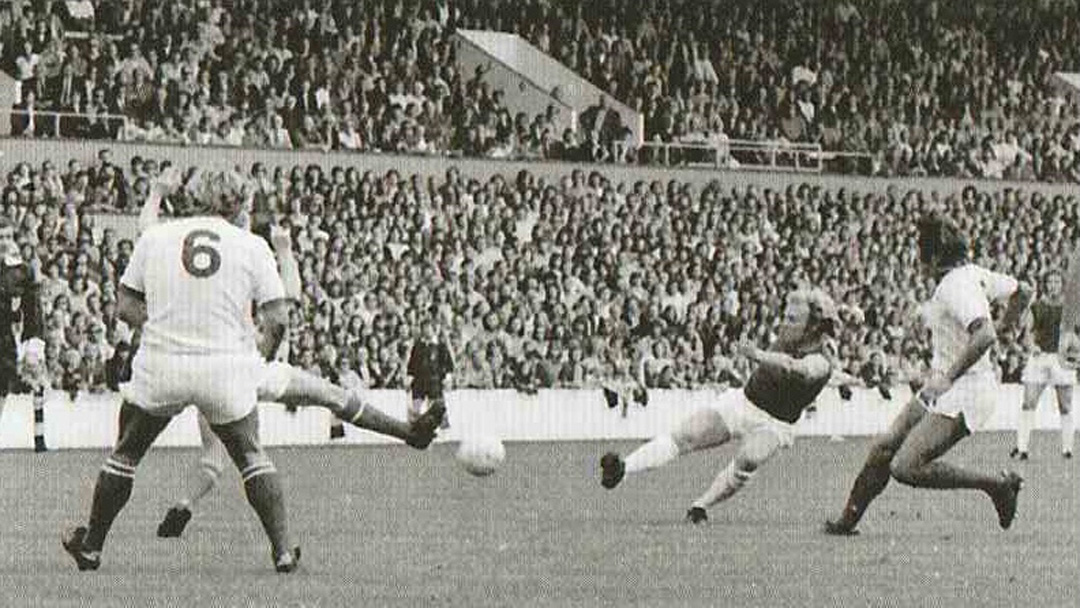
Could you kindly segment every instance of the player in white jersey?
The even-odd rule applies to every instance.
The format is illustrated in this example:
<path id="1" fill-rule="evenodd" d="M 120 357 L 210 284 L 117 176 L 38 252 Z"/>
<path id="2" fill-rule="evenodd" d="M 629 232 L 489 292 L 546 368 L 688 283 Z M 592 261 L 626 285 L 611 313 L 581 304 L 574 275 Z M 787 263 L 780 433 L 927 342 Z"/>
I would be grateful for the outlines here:
<path id="1" fill-rule="evenodd" d="M 349 391 L 313 374 L 279 361 L 272 361 L 258 388 L 258 400 L 325 407 L 340 419 L 362 428 L 400 439 L 416 449 L 426 449 L 435 436 L 445 411 L 444 407 L 434 409 L 410 423 L 390 416 L 364 401 L 359 391 Z M 227 460 L 226 450 L 204 417 L 200 415 L 198 419 L 202 448 L 197 466 L 187 480 L 184 494 L 167 512 L 157 530 L 157 536 L 164 538 L 179 537 L 190 520 L 194 506 L 216 486 Z M 301 294 L 301 284 L 298 265 L 292 251 L 292 243 L 288 231 L 271 225 L 269 239 L 282 277 L 287 300 L 299 301 Z M 159 223 L 161 202 L 164 196 L 176 190 L 181 185 L 178 173 L 170 172 L 155 183 L 140 215 L 140 226 L 143 230 Z M 207 196 L 197 184 L 201 178 L 196 174 L 188 178 L 189 187 L 185 187 L 183 196 Z"/>
<path id="2" fill-rule="evenodd" d="M 132 363 L 132 380 L 123 385 L 117 445 L 102 467 L 95 489 L 88 524 L 66 532 L 61 542 L 80 570 L 94 570 L 100 567 L 102 546 L 113 522 L 130 498 L 136 468 L 147 451 L 175 414 L 192 403 L 200 410 L 223 443 L 241 474 L 248 500 L 255 510 L 270 541 L 272 558 L 277 572 L 292 572 L 299 562 L 299 550 L 291 544 L 282 492 L 274 465 L 261 446 L 258 427 L 257 390 L 266 368 L 264 360 L 279 347 L 287 322 L 287 300 L 272 252 L 263 240 L 232 223 L 239 216 L 238 197 L 224 189 L 188 218 L 152 227 L 139 238 L 118 287 L 118 314 L 129 326 L 142 331 L 142 342 Z M 257 334 L 252 315 L 252 304 L 257 305 L 262 332 Z"/>
<path id="3" fill-rule="evenodd" d="M 826 521 L 825 532 L 840 535 L 855 534 L 858 522 L 873 499 L 884 490 L 890 477 L 913 487 L 944 489 L 976 489 L 985 492 L 993 502 L 1001 528 L 1007 529 L 1013 521 L 1022 480 L 1016 473 L 986 474 L 965 469 L 939 459 L 959 441 L 984 426 L 993 412 L 994 393 L 999 390 L 996 373 L 987 353 L 996 340 L 989 302 L 1004 299 L 1009 300 L 1001 321 L 1004 328 L 1016 324 L 1030 300 L 1032 289 L 1012 278 L 968 263 L 968 244 L 953 223 L 934 214 L 919 223 L 920 259 L 939 282 L 930 300 L 923 307 L 923 317 L 931 331 L 933 351 L 931 374 L 922 388 L 903 409 L 887 432 L 876 439 L 838 519 Z"/>

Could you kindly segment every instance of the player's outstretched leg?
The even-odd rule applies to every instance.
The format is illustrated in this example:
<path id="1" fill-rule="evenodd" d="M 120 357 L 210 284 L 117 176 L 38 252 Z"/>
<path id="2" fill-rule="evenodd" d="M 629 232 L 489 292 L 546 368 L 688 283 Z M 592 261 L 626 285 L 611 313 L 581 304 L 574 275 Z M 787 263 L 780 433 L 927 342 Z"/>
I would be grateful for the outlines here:
<path id="1" fill-rule="evenodd" d="M 616 453 L 610 452 L 603 455 L 600 462 L 601 472 L 601 486 L 610 489 L 616 487 L 627 474 L 637 473 L 661 467 L 671 462 L 683 454 L 724 444 L 732 438 L 732 434 L 720 413 L 713 408 L 706 408 L 693 413 L 680 423 L 672 433 L 658 435 L 633 451 L 624 458 Z"/>
<path id="2" fill-rule="evenodd" d="M 917 423 L 897 452 L 891 466 L 892 476 L 902 483 L 915 487 L 931 489 L 974 489 L 984 491 L 991 499 L 997 512 L 1000 526 L 1005 530 L 1010 527 L 1015 516 L 1018 496 L 1022 483 L 1021 478 L 1014 473 L 1003 473 L 998 475 L 984 474 L 938 460 L 959 441 L 970 434 L 962 418 L 953 418 L 930 412 Z"/>
<path id="3" fill-rule="evenodd" d="M 914 396 L 897 416 L 888 430 L 882 435 L 876 438 L 852 487 L 842 512 L 837 518 L 826 521 L 824 529 L 826 533 L 834 535 L 849 535 L 858 534 L 855 529 L 869 505 L 886 487 L 891 476 L 891 463 L 895 454 L 911 430 L 926 413 L 925 407 Z"/>
<path id="4" fill-rule="evenodd" d="M 270 543 L 275 569 L 279 572 L 292 572 L 299 562 L 299 548 L 292 545 L 287 523 L 286 511 L 283 494 L 276 469 L 258 440 L 258 410 L 257 408 L 242 419 L 221 425 L 211 425 L 212 430 L 220 437 L 228 453 L 240 472 L 248 501 L 259 517 Z"/>
<path id="5" fill-rule="evenodd" d="M 215 488 L 228 460 L 228 455 L 222 442 L 212 430 L 205 417 L 200 412 L 197 417 L 202 449 L 198 465 L 189 475 L 184 496 L 168 510 L 164 518 L 157 528 L 157 536 L 163 538 L 176 538 L 181 536 L 192 515 L 192 508 Z"/>
<path id="6" fill-rule="evenodd" d="M 88 526 L 80 526 L 65 533 L 62 539 L 63 547 L 74 559 L 79 570 L 96 570 L 100 564 L 100 554 L 111 525 L 130 497 L 137 466 L 156 438 L 168 425 L 170 418 L 153 416 L 125 401 L 121 406 L 119 440 L 116 448 L 102 467 L 95 487 Z"/>
<path id="7" fill-rule="evenodd" d="M 278 364 L 272 366 L 271 374 L 278 378 L 260 387 L 260 399 L 275 401 L 298 405 L 314 405 L 327 408 L 338 418 L 357 427 L 400 439 L 414 448 L 425 449 L 433 440 L 446 411 L 445 406 L 430 408 L 411 423 L 392 417 L 364 401 L 358 390 L 349 391 L 326 380 L 294 367 Z"/>
<path id="8" fill-rule="evenodd" d="M 768 430 L 760 430 L 745 437 L 741 446 L 731 463 L 720 472 L 706 492 L 694 501 L 686 516 L 687 520 L 695 524 L 707 521 L 707 509 L 732 497 L 741 490 L 759 468 L 767 462 L 783 445 L 783 440 L 776 432 Z"/>

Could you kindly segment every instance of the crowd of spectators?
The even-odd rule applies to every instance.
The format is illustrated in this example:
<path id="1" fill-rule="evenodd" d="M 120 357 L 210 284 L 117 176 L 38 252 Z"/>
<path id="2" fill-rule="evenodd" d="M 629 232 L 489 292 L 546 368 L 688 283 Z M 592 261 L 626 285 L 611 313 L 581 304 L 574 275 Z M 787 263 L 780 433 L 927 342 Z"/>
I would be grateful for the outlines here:
<path id="1" fill-rule="evenodd" d="M 950 2 L 877 0 L 680 1 L 674 0 L 364 0 L 178 0 L 100 1 L 90 36 L 73 36 L 73 19 L 33 6 L 60 7 L 65 3 L 26 3 L 22 17 L 0 17 L 0 60 L 18 81 L 21 100 L 11 121 L 16 132 L 211 144 L 599 160 L 627 160 L 609 144 L 626 136 L 625 128 L 605 121 L 582 121 L 577 131 L 556 127 L 555 108 L 534 117 L 505 106 L 505 92 L 492 88 L 481 73 L 461 73 L 451 35 L 457 28 L 514 31 L 644 115 L 647 141 L 721 146 L 727 140 L 819 143 L 827 150 L 854 153 L 876 174 L 969 176 L 1050 181 L 1080 181 L 1080 104 L 1052 86 L 1054 72 L 1080 69 L 1080 11 L 1075 0 Z M 83 114 L 58 121 L 33 119 L 35 107 Z"/>
<path id="2" fill-rule="evenodd" d="M 740 384 L 749 369 L 733 348 L 742 340 L 770 341 L 787 290 L 802 284 L 820 285 L 853 311 L 836 343 L 840 367 L 887 394 L 891 386 L 923 376 L 928 344 L 920 322 L 919 303 L 928 298 L 931 279 L 919 273 L 914 238 L 916 219 L 929 209 L 943 209 L 972 237 L 974 261 L 1036 283 L 1078 238 L 1080 198 L 989 186 L 947 195 L 917 190 L 860 191 L 803 184 L 780 189 L 726 186 L 718 180 L 700 187 L 672 180 L 613 183 L 601 173 L 572 168 L 554 180 L 525 171 L 478 180 L 451 166 L 443 175 L 406 175 L 318 165 L 279 167 L 256 165 L 241 169 L 253 198 L 254 225 L 275 222 L 292 230 L 304 289 L 302 304 L 293 313 L 288 356 L 293 363 L 321 374 L 363 381 L 372 388 L 404 387 L 407 353 L 424 319 L 435 319 L 457 358 L 456 387 L 582 387 L 627 380 L 641 368 L 650 387 L 696 387 Z M 118 334 L 115 306 L 117 281 L 133 248 L 129 236 L 95 225 L 95 214 L 120 200 L 133 212 L 166 162 L 137 158 L 121 167 L 103 150 L 96 161 L 7 165 L 1 211 L 16 219 L 22 254 L 42 279 L 48 360 L 58 385 L 69 390 L 101 388 Z M 1011 379 L 1025 358 L 1026 335 L 1005 335 L 997 356 L 1004 378 Z"/>

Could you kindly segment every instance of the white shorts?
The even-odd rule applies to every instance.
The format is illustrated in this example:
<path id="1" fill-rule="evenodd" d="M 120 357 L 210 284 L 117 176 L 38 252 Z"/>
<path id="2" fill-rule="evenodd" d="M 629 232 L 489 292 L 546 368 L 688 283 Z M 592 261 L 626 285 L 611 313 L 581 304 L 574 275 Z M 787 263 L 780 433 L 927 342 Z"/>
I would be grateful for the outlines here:
<path id="1" fill-rule="evenodd" d="M 1023 370 L 1021 380 L 1023 384 L 1033 384 L 1057 386 L 1070 386 L 1076 383 L 1076 371 L 1068 369 L 1062 366 L 1059 356 L 1055 353 L 1039 353 L 1031 356 Z"/>
<path id="2" fill-rule="evenodd" d="M 721 417 L 734 438 L 739 439 L 755 434 L 765 432 L 775 435 L 778 439 L 781 447 L 790 447 L 794 442 L 796 425 L 777 419 L 748 400 L 742 390 L 729 390 L 722 394 L 712 407 Z"/>
<path id="3" fill-rule="evenodd" d="M 956 418 L 962 414 L 965 424 L 969 431 L 974 432 L 984 428 L 994 413 L 997 394 L 1000 390 L 1000 385 L 994 372 L 980 372 L 965 375 L 956 380 L 951 387 L 933 403 L 927 403 L 920 398 L 926 410 L 951 418 Z"/>
<path id="4" fill-rule="evenodd" d="M 266 402 L 279 402 L 284 395 L 290 383 L 292 373 L 292 369 L 290 365 L 286 363 L 278 361 L 272 361 L 265 364 L 266 369 L 257 390 L 258 400 Z"/>
<path id="5" fill-rule="evenodd" d="M 256 354 L 204 355 L 181 355 L 158 353 L 140 347 L 132 363 L 132 376 L 130 381 L 120 385 L 120 392 L 125 400 L 156 416 L 174 416 L 189 405 L 195 405 L 211 424 L 218 425 L 236 421 L 248 415 L 256 406 L 259 388 L 267 371 L 267 363 Z"/>

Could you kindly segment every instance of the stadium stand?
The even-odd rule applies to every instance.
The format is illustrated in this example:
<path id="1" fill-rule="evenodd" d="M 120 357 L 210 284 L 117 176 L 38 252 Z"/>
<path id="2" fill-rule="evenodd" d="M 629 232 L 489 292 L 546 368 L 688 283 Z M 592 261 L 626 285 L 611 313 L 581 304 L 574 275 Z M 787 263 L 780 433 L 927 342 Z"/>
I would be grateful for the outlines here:
<path id="1" fill-rule="evenodd" d="M 325 375 L 355 375 L 374 387 L 402 387 L 402 363 L 421 319 L 434 314 L 449 335 L 461 368 L 458 386 L 532 388 L 591 385 L 625 375 L 628 363 L 645 358 L 646 383 L 655 387 L 693 387 L 738 382 L 746 366 L 731 350 L 740 338 L 766 339 L 780 309 L 780 294 L 795 283 L 817 282 L 861 312 L 866 322 L 848 328 L 837 344 L 844 369 L 884 388 L 917 378 L 926 358 L 916 305 L 928 295 L 909 236 L 916 217 L 931 207 L 945 209 L 973 236 L 976 261 L 1036 281 L 1077 238 L 1078 198 L 1067 189 L 958 181 L 802 180 L 721 181 L 708 171 L 665 172 L 554 163 L 498 163 L 437 160 L 427 164 L 337 155 L 309 163 L 302 157 L 268 152 L 239 168 L 254 193 L 255 224 L 274 220 L 293 230 L 304 283 L 304 301 L 294 320 L 289 360 Z M 7 178 L 0 202 L 20 222 L 23 253 L 42 273 L 47 312 L 49 360 L 57 383 L 73 391 L 103 385 L 106 363 L 118 341 L 114 305 L 116 280 L 131 250 L 132 216 L 145 198 L 151 179 L 175 156 L 171 147 L 117 145 L 123 162 L 106 149 L 64 161 L 46 152 L 40 165 L 0 157 Z M 1011 345 L 997 355 L 1006 377 L 1024 356 Z M 201 158 L 229 162 L 236 157 L 208 148 Z"/>
<path id="2" fill-rule="evenodd" d="M 445 2 L 438 0 L 377 0 L 363 5 L 342 1 L 243 0 L 230 2 L 11 3 L 23 10 L 0 13 L 0 58 L 19 88 L 9 128 L 23 135 L 108 138 L 189 143 L 602 161 L 695 162 L 695 145 L 721 149 L 730 141 L 764 142 L 772 147 L 811 142 L 830 152 L 828 168 L 884 175 L 932 175 L 1074 182 L 1080 177 L 1080 103 L 1051 86 L 1054 72 L 1079 65 L 1080 31 L 1074 2 L 910 2 L 752 1 L 689 3 L 671 1 Z M 624 132 L 601 109 L 584 117 L 577 130 L 559 129 L 552 115 L 514 113 L 480 73 L 463 73 L 455 59 L 454 31 L 459 27 L 514 32 L 644 115 L 647 145 L 636 152 L 615 146 Z M 62 7 L 88 4 L 97 9 L 93 21 Z"/>

